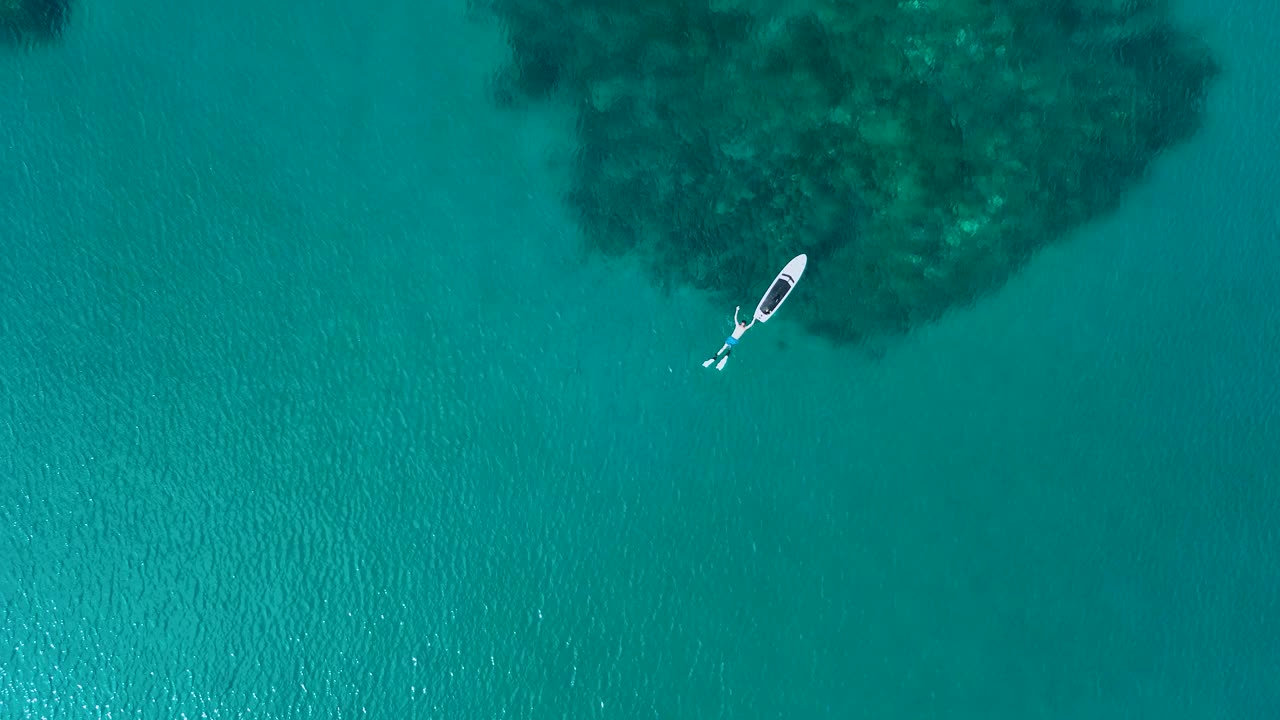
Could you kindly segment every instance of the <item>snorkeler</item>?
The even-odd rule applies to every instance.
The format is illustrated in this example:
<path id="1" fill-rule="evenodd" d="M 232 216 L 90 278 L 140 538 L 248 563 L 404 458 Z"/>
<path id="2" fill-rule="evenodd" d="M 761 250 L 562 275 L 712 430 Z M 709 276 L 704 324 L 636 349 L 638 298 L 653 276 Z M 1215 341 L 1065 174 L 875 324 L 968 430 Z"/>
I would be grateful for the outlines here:
<path id="1" fill-rule="evenodd" d="M 736 306 L 734 318 L 735 327 L 731 335 L 726 339 L 724 344 L 716 354 L 702 363 L 704 368 L 715 364 L 717 370 L 723 370 L 733 347 L 737 345 L 742 336 L 756 321 L 754 316 L 749 324 L 738 319 L 740 306 Z"/>

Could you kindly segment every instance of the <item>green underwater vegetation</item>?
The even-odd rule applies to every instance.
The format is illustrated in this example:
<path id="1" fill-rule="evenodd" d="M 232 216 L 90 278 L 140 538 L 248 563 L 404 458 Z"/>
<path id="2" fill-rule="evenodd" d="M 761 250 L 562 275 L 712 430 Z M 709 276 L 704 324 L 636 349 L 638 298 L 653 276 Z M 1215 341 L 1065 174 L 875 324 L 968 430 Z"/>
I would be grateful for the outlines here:
<path id="1" fill-rule="evenodd" d="M 500 20 L 511 50 L 510 63 L 495 72 L 494 97 L 506 106 L 536 100 L 570 102 L 577 112 L 577 143 L 568 198 L 589 245 L 607 254 L 639 256 L 662 285 L 689 283 L 731 303 L 757 291 L 796 253 L 809 253 L 810 269 L 787 313 L 817 334 L 842 343 L 895 336 L 1001 286 L 1038 249 L 1115 208 L 1162 151 L 1191 137 L 1201 125 L 1206 95 L 1220 68 L 1205 43 L 1175 25 L 1165 0 L 491 0 L 482 9 Z"/>
<path id="2" fill-rule="evenodd" d="M 70 10 L 68 0 L 0 0 L 0 44 L 22 47 L 47 43 L 58 38 L 66 24 Z"/>

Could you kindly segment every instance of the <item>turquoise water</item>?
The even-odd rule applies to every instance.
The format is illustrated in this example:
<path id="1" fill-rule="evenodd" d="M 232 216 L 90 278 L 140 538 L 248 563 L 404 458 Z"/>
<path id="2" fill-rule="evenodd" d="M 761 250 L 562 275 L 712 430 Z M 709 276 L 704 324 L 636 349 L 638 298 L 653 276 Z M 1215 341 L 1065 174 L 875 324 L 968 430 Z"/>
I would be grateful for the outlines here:
<path id="1" fill-rule="evenodd" d="M 1279 413 L 1278 409 L 1280 181 L 1277 9 L 1263 0 L 1186 7 L 1224 58 L 1209 125 L 1193 144 L 1167 156 L 1118 214 L 1044 254 L 1000 294 L 918 332 L 878 362 L 804 338 L 781 317 L 751 331 L 722 374 L 698 366 L 727 333 L 730 311 L 687 291 L 664 297 L 627 263 L 585 258 L 557 193 L 572 120 L 549 110 L 495 111 L 484 87 L 503 50 L 495 31 L 452 6 L 387 1 L 377 12 L 332 2 L 191 6 L 143 0 L 83 4 L 59 48 L 0 58 L 0 438 L 0 717 L 485 718 L 1270 718 L 1280 706 Z"/>

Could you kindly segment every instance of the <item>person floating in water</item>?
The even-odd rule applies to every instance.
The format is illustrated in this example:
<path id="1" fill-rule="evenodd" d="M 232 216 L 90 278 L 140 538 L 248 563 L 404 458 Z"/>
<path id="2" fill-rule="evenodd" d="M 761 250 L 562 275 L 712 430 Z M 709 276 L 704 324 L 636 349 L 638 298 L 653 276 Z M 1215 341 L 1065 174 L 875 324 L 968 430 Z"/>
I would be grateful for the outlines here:
<path id="1" fill-rule="evenodd" d="M 731 335 L 726 339 L 725 343 L 717 353 L 702 364 L 705 369 L 715 363 L 717 370 L 723 370 L 733 347 L 737 345 L 742 336 L 756 321 L 754 316 L 749 324 L 738 319 L 740 306 L 736 306 L 734 315 L 735 327 Z"/>

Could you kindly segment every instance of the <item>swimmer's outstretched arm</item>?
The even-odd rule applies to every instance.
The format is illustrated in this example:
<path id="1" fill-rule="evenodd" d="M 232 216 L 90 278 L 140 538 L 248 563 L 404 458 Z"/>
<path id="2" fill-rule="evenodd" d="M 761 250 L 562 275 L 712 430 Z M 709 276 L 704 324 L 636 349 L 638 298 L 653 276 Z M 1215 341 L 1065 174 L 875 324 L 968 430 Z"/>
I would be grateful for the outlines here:
<path id="1" fill-rule="evenodd" d="M 735 326 L 739 324 L 738 314 L 740 309 L 740 306 L 736 306 L 735 311 L 734 322 Z"/>

